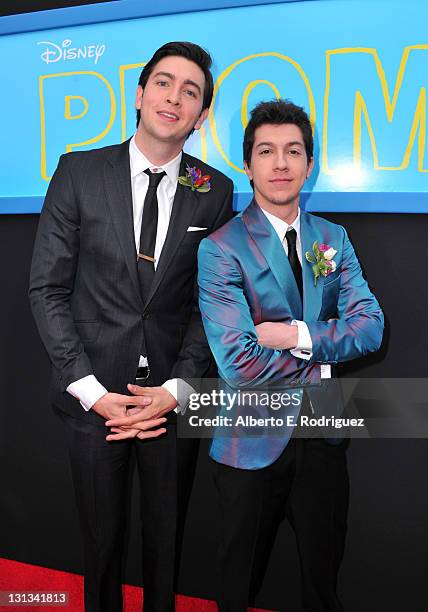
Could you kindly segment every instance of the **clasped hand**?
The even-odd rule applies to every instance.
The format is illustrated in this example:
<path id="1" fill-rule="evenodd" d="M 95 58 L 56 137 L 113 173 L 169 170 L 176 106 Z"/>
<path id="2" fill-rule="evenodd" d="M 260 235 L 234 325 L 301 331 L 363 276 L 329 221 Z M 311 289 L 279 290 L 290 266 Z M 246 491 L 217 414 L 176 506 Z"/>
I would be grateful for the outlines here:
<path id="1" fill-rule="evenodd" d="M 122 440 L 136 437 L 143 439 L 158 437 L 166 432 L 166 427 L 161 427 L 166 421 L 165 415 L 177 406 L 177 401 L 169 391 L 162 387 L 141 387 L 137 385 L 129 384 L 128 389 L 132 394 L 132 396 L 120 396 L 126 398 L 127 406 L 126 410 L 121 414 L 115 414 L 109 415 L 106 426 L 110 428 L 111 433 L 105 438 L 109 441 Z"/>

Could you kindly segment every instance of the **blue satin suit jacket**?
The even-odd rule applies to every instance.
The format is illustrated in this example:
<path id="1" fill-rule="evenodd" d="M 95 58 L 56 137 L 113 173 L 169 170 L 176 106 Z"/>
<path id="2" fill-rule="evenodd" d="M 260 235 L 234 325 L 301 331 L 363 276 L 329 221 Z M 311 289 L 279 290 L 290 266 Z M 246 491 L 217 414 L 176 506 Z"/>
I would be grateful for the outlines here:
<path id="1" fill-rule="evenodd" d="M 300 235 L 302 246 L 303 306 L 289 261 L 277 234 L 254 199 L 245 210 L 201 242 L 198 255 L 199 265 L 198 277 L 200 309 L 208 341 L 218 367 L 220 377 L 230 388 L 251 389 L 258 385 L 280 383 L 289 388 L 302 389 L 306 384 L 315 413 L 325 397 L 320 390 L 320 364 L 333 364 L 353 359 L 377 350 L 382 340 L 384 319 L 380 306 L 363 277 L 360 265 L 344 228 L 301 210 Z M 234 437 L 214 436 L 210 452 L 212 459 L 228 465 L 244 469 L 259 469 L 275 461 L 288 443 L 291 432 L 284 431 L 284 436 Z M 255 326 L 265 321 L 290 322 L 294 319 L 304 320 L 308 326 L 313 345 L 313 354 L 309 361 L 293 357 L 289 350 L 277 350 L 259 346 Z M 337 249 L 334 259 L 338 267 L 327 277 L 320 276 L 315 287 L 312 265 L 305 260 L 305 251 L 311 251 L 315 240 Z M 339 407 L 332 412 L 341 413 Z"/>

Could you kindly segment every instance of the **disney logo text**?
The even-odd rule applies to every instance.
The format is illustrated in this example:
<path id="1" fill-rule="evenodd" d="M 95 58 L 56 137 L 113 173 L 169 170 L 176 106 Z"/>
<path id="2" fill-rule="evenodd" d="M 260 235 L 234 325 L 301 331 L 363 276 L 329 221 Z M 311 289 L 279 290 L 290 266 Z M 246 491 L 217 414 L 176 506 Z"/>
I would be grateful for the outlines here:
<path id="1" fill-rule="evenodd" d="M 95 64 L 104 53 L 106 48 L 106 44 L 99 44 L 85 45 L 81 47 L 71 47 L 72 41 L 67 39 L 62 42 L 61 46 L 49 41 L 41 41 L 36 44 L 41 45 L 46 45 L 46 47 L 41 54 L 41 59 L 47 64 L 57 62 L 61 60 L 90 59 L 93 59 Z"/>

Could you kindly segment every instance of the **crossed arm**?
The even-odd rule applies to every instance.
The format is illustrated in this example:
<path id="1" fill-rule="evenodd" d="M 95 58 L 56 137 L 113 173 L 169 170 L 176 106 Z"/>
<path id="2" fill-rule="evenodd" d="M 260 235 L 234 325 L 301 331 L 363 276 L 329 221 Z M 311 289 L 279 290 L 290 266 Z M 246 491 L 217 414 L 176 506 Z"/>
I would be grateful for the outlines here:
<path id="1" fill-rule="evenodd" d="M 201 244 L 199 251 L 199 272 L 200 308 L 205 329 L 210 346 L 218 366 L 220 376 L 233 387 L 249 387 L 280 380 L 286 378 L 288 383 L 298 385 L 319 382 L 319 369 L 315 364 L 309 365 L 304 361 L 295 357 L 287 350 L 263 346 L 259 338 L 257 329 L 254 324 L 245 294 L 241 270 L 235 261 L 225 253 L 217 243 L 210 239 L 205 239 Z M 290 326 L 281 323 L 280 336 L 285 348 L 291 348 L 296 345 L 296 330 L 290 330 Z"/>
<path id="2" fill-rule="evenodd" d="M 344 235 L 339 290 L 337 306 L 337 317 L 324 321 L 306 321 L 312 342 L 312 361 L 323 363 L 336 363 L 351 360 L 377 350 L 381 344 L 384 325 L 384 316 L 377 300 L 370 290 L 363 276 L 359 262 L 345 230 L 343 230 Z M 259 335 L 259 340 L 262 344 L 279 348 L 290 348 L 287 344 L 289 341 L 285 324 L 279 323 L 263 323 L 256 328 Z"/>
<path id="3" fill-rule="evenodd" d="M 312 355 L 309 362 L 293 357 L 289 351 L 296 346 L 296 328 L 284 323 L 265 322 L 255 327 L 252 319 L 239 266 L 233 257 L 212 240 L 208 239 L 201 243 L 199 259 L 200 307 L 207 336 L 221 375 L 232 386 L 242 387 L 269 382 L 286 378 L 289 384 L 297 383 L 302 385 L 319 381 L 319 363 L 334 363 L 350 360 L 378 349 L 382 340 L 384 320 L 382 310 L 363 277 L 360 265 L 345 230 L 343 230 L 343 242 L 337 306 L 337 317 L 324 321 L 306 321 L 312 342 Z"/>

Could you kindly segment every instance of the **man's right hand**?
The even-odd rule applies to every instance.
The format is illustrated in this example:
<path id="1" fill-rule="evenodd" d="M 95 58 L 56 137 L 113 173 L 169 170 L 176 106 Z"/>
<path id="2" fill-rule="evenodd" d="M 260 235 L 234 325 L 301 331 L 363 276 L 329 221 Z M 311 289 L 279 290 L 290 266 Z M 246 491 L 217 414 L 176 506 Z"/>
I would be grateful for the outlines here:
<path id="1" fill-rule="evenodd" d="M 150 397 L 144 396 L 131 396 L 108 392 L 104 395 L 91 407 L 96 412 L 106 420 L 117 418 L 127 417 L 127 408 L 137 408 L 142 409 L 151 403 Z"/>
<path id="2" fill-rule="evenodd" d="M 279 322 L 264 322 L 255 326 L 258 338 L 258 343 L 264 347 L 279 350 L 288 349 L 292 349 L 296 347 L 298 342 L 298 327 L 290 324 Z"/>
<path id="3" fill-rule="evenodd" d="M 151 398 L 142 396 L 130 396 L 113 393 L 105 393 L 91 408 L 107 421 L 116 418 L 121 418 L 138 412 L 142 412 L 145 407 L 151 403 Z M 126 433 L 125 438 L 137 437 L 142 439 L 158 437 L 166 432 L 166 428 L 160 428 L 165 422 L 167 418 L 162 418 L 147 420 L 144 421 L 144 430 L 138 429 L 128 429 Z M 124 434 L 124 431 L 117 430 L 113 436 L 110 434 L 105 438 L 109 441 L 112 441 L 123 438 L 118 433 Z M 127 409 L 131 410 L 127 414 Z"/>

